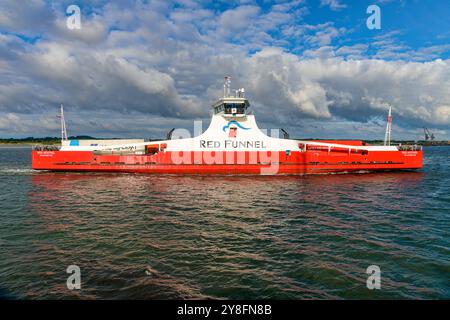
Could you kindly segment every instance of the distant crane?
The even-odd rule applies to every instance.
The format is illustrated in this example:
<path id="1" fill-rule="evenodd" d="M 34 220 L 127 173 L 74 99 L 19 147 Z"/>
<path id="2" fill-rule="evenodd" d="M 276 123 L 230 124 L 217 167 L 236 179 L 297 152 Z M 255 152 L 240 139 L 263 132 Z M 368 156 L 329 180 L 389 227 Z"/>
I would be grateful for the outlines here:
<path id="1" fill-rule="evenodd" d="M 425 139 L 427 141 L 433 141 L 435 138 L 434 134 L 431 132 L 425 127 L 422 129 L 424 129 Z"/>

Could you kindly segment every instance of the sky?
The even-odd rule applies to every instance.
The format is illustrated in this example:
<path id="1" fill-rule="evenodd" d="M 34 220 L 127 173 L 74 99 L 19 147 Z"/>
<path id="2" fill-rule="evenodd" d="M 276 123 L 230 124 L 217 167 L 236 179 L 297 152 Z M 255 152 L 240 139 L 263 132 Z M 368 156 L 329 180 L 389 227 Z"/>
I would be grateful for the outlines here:
<path id="1" fill-rule="evenodd" d="M 209 125 L 211 106 L 221 95 L 224 75 L 232 75 L 232 88 L 244 88 L 260 128 L 284 128 L 295 138 L 322 138 L 383 139 L 388 105 L 393 107 L 393 139 L 423 139 L 423 127 L 429 128 L 439 140 L 450 140 L 450 0 L 360 0 L 234 1 L 151 0 L 91 1 L 0 0 L 0 137 L 56 136 L 60 135 L 58 112 L 60 103 L 64 103 L 68 135 L 89 135 L 97 137 L 162 138 L 170 128 L 184 128 L 193 131 L 194 120 L 203 120 L 203 130 Z M 380 29 L 369 29 L 366 22 L 372 14 L 366 11 L 371 4 L 380 7 Z M 70 4 L 80 7 L 80 29 L 68 29 L 67 19 L 71 19 L 72 12 L 65 13 Z"/>

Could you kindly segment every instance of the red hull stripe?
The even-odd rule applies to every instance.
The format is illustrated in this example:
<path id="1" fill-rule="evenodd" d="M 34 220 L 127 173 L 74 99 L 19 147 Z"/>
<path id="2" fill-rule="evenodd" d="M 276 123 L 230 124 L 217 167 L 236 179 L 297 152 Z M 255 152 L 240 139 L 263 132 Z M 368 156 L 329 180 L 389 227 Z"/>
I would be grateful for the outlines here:
<path id="1" fill-rule="evenodd" d="M 88 151 L 32 151 L 32 168 L 36 170 L 111 172 L 169 173 L 242 174 L 296 174 L 342 172 L 382 170 L 411 169 L 417 169 L 422 168 L 422 151 L 371 151 L 367 154 L 343 152 L 339 150 L 332 152 L 325 150 L 308 150 L 304 152 L 295 151 L 287 152 L 159 152 L 153 155 L 121 155 L 117 154 L 101 155 Z"/>

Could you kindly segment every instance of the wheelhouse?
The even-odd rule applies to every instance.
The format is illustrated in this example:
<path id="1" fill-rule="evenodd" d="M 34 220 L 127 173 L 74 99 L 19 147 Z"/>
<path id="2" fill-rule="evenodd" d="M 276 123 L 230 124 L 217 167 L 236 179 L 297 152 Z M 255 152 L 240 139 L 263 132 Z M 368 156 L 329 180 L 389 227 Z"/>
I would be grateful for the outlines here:
<path id="1" fill-rule="evenodd" d="M 250 105 L 247 99 L 241 98 L 221 98 L 217 103 L 213 105 L 214 114 L 221 114 L 228 117 L 238 117 L 247 115 L 247 110 Z"/>

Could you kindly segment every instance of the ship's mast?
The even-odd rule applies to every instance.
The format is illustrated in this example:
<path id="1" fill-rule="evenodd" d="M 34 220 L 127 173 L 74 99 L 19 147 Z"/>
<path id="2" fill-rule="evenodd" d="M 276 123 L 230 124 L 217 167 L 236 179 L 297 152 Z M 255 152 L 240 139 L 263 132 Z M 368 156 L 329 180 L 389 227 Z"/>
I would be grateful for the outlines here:
<path id="1" fill-rule="evenodd" d="M 224 77 L 225 81 L 224 79 L 223 92 L 223 97 L 225 98 L 230 96 L 231 78 L 231 76 L 228 76 L 228 75 Z"/>
<path id="2" fill-rule="evenodd" d="M 391 138 L 391 133 L 392 117 L 391 113 L 392 109 L 392 106 L 389 106 L 389 109 L 387 122 L 385 135 L 384 144 L 386 146 L 390 146 Z"/>
<path id="3" fill-rule="evenodd" d="M 61 141 L 68 140 L 66 126 L 64 116 L 64 111 L 63 104 L 61 104 L 60 107 L 60 111 L 61 129 Z"/>
<path id="4" fill-rule="evenodd" d="M 223 94 L 223 98 L 226 98 L 231 97 L 231 76 L 227 75 L 224 77 Z M 238 98 L 244 98 L 245 96 L 245 90 L 244 88 L 240 88 L 236 90 L 235 91 L 235 97 Z"/>

